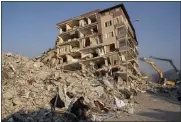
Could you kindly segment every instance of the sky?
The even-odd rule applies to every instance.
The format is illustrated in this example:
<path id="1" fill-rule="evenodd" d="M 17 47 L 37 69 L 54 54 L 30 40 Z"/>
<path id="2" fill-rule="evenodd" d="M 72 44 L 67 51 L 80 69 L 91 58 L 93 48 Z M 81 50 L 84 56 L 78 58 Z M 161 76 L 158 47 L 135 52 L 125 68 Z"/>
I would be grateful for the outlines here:
<path id="1" fill-rule="evenodd" d="M 152 55 L 153 56 L 172 59 L 176 67 L 180 69 L 180 2 L 118 2 L 2 2 L 2 52 L 11 52 L 24 55 L 31 58 L 39 56 L 45 51 L 49 49 L 54 47 L 55 43 L 56 37 L 59 31 L 56 27 L 56 23 L 69 19 L 96 9 L 102 10 L 109 7 L 119 4 L 123 3 L 130 17 L 131 21 L 138 19 L 141 21 L 133 23 L 134 29 L 135 27 L 138 43 L 139 57 L 145 57 L 147 58 Z M 153 68 L 144 62 L 140 62 L 140 69 L 148 75 L 156 72 Z M 156 64 L 158 66 L 164 71 L 172 69 L 171 65 L 167 62 L 153 60 Z"/>

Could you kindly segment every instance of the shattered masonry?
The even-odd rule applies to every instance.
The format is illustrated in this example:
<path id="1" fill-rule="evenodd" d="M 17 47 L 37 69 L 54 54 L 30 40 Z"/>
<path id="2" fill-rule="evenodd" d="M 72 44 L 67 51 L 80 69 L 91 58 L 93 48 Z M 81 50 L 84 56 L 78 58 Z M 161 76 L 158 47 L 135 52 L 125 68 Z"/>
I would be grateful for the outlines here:
<path id="1" fill-rule="evenodd" d="M 49 65 L 51 67 L 60 67 L 66 70 L 82 70 L 82 72 L 86 72 L 88 69 L 92 71 L 99 76 L 105 76 L 115 74 L 119 74 L 123 80 L 126 80 L 126 61 L 127 59 L 128 73 L 128 80 L 139 80 L 139 76 L 141 76 L 139 69 L 138 71 L 139 66 L 138 61 L 138 52 L 137 48 L 138 44 L 136 37 L 135 31 L 130 21 L 130 19 L 123 4 L 121 4 L 101 11 L 98 9 L 65 21 L 55 24 L 59 30 L 59 34 L 57 35 L 57 39 L 55 44 L 55 48 L 45 53 L 38 59 L 42 62 Z M 127 35 L 128 38 L 126 40 L 126 28 L 129 27 Z M 125 44 L 127 40 L 127 45 Z"/>

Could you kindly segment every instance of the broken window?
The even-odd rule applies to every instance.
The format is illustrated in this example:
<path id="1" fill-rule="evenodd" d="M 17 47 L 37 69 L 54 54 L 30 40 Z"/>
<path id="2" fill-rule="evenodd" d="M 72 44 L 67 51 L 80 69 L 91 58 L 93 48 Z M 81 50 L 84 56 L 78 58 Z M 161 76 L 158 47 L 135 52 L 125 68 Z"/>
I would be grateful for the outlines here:
<path id="1" fill-rule="evenodd" d="M 66 32 L 66 25 L 63 25 L 61 28 L 62 33 L 63 32 Z"/>
<path id="2" fill-rule="evenodd" d="M 98 55 L 97 51 L 95 51 L 92 53 L 93 57 L 97 57 Z"/>
<path id="3" fill-rule="evenodd" d="M 118 61 L 116 60 L 114 60 L 114 64 L 118 64 Z"/>
<path id="4" fill-rule="evenodd" d="M 63 34 L 58 37 L 61 43 L 68 41 L 70 38 L 70 34 L 69 33 L 65 33 Z"/>
<path id="5" fill-rule="evenodd" d="M 105 38 L 109 38 L 114 36 L 113 32 L 108 32 L 110 33 L 105 34 Z"/>
<path id="6" fill-rule="evenodd" d="M 97 21 L 96 18 L 96 14 L 92 14 L 94 15 L 89 16 L 88 20 L 89 18 L 91 21 L 91 23 L 93 23 Z"/>
<path id="7" fill-rule="evenodd" d="M 92 33 L 97 33 L 98 31 L 96 26 L 95 28 L 93 28 L 91 29 Z"/>
<path id="8" fill-rule="evenodd" d="M 119 47 L 127 46 L 126 45 L 126 41 L 124 40 L 120 40 L 119 43 Z"/>
<path id="9" fill-rule="evenodd" d="M 97 64 L 97 69 L 101 68 L 101 64 Z"/>
<path id="10" fill-rule="evenodd" d="M 118 35 L 125 35 L 126 33 L 126 29 L 123 27 L 117 29 Z"/>
<path id="11" fill-rule="evenodd" d="M 79 34 L 78 31 L 73 31 L 71 32 L 70 33 L 71 39 L 78 38 L 79 38 Z"/>
<path id="12" fill-rule="evenodd" d="M 112 65 L 111 64 L 110 58 L 107 58 L 108 64 L 108 65 Z"/>
<path id="13" fill-rule="evenodd" d="M 72 48 L 80 48 L 80 46 L 79 42 L 76 42 L 71 44 Z"/>
<path id="14" fill-rule="evenodd" d="M 111 20 L 104 23 L 105 28 L 106 27 L 108 27 L 112 25 L 112 21 Z"/>
<path id="15" fill-rule="evenodd" d="M 105 54 L 104 48 L 100 48 L 96 51 L 98 51 L 100 56 Z"/>
<path id="16" fill-rule="evenodd" d="M 105 62 L 104 59 L 100 59 L 100 60 L 95 62 L 95 69 L 97 69 L 101 68 L 105 66 Z"/>
<path id="17" fill-rule="evenodd" d="M 114 24 L 117 24 L 122 22 L 122 18 L 120 16 L 114 19 Z"/>
<path id="18" fill-rule="evenodd" d="M 81 53 L 79 52 L 73 52 L 75 53 L 71 54 L 72 58 L 79 59 L 81 59 Z"/>
<path id="19" fill-rule="evenodd" d="M 116 72 L 119 71 L 119 68 L 117 67 L 113 68 L 112 67 L 112 72 Z"/>
<path id="20" fill-rule="evenodd" d="M 91 43 L 89 38 L 86 38 L 85 41 L 85 47 L 90 46 Z"/>
<path id="21" fill-rule="evenodd" d="M 67 61 L 67 60 L 66 56 L 63 56 L 62 59 L 63 59 L 63 63 L 66 63 Z"/>
<path id="22" fill-rule="evenodd" d="M 116 51 L 115 50 L 115 44 L 114 43 L 110 45 L 110 52 Z"/>

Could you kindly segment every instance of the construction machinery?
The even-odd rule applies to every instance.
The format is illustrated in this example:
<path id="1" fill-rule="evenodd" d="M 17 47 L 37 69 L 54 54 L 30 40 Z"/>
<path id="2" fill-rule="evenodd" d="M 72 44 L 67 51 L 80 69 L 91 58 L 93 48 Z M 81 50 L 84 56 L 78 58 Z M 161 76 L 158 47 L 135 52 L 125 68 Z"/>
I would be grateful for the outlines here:
<path id="1" fill-rule="evenodd" d="M 158 72 L 160 77 L 158 83 L 160 84 L 172 86 L 175 86 L 175 82 L 171 81 L 167 81 L 167 80 L 168 79 L 164 78 L 162 70 L 156 66 L 154 62 L 147 59 L 143 57 L 141 57 L 140 60 L 145 62 L 149 64 Z"/>
<path id="2" fill-rule="evenodd" d="M 158 58 L 158 57 L 151 56 L 148 58 L 150 58 L 158 60 L 165 61 L 169 62 L 174 69 L 177 74 L 177 75 L 179 79 L 177 80 L 180 80 L 181 79 L 181 75 L 180 72 L 176 67 L 171 59 Z"/>

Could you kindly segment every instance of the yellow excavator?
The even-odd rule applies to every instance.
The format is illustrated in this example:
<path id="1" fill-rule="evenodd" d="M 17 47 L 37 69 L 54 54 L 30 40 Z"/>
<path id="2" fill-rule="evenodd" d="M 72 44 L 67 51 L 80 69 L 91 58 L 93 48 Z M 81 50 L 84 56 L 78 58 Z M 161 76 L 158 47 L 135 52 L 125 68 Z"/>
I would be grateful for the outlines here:
<path id="1" fill-rule="evenodd" d="M 159 58 L 157 57 L 152 56 L 148 57 L 156 60 L 166 61 L 169 62 L 174 69 L 176 73 L 178 78 L 177 81 L 180 81 L 181 77 L 181 76 L 180 72 L 174 64 L 172 60 L 170 59 Z"/>
<path id="2" fill-rule="evenodd" d="M 180 86 L 180 87 L 177 92 L 177 96 L 178 94 L 177 98 L 181 103 L 181 85 L 179 85 L 181 82 L 180 83 L 181 79 L 181 73 L 174 64 L 172 60 L 170 59 L 160 58 L 152 56 L 148 57 L 156 60 L 166 61 L 169 62 L 175 71 L 177 75 L 176 81 L 176 85 Z"/>
<path id="3" fill-rule="evenodd" d="M 140 60 L 145 62 L 149 64 L 158 72 L 160 77 L 158 83 L 164 85 L 175 86 L 175 82 L 171 81 L 167 81 L 167 80 L 168 79 L 164 78 L 162 70 L 156 66 L 154 62 L 147 59 L 143 57 L 141 57 Z"/>

